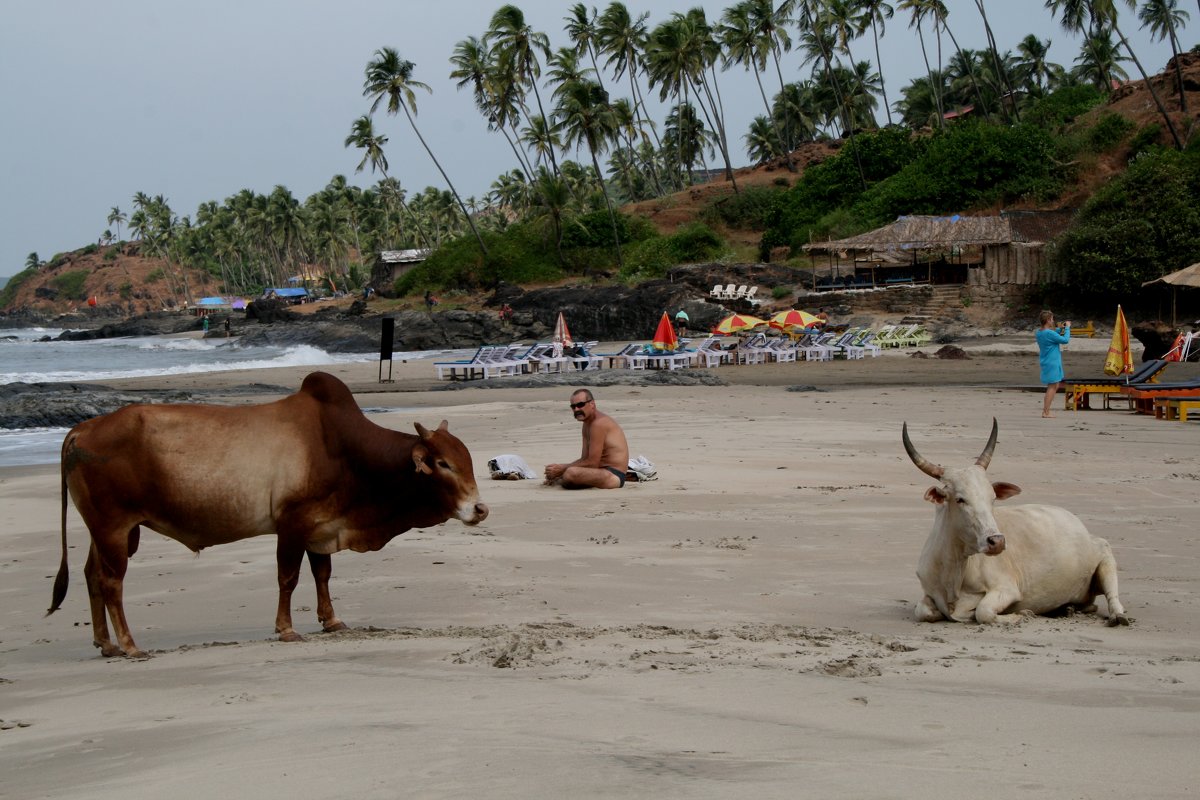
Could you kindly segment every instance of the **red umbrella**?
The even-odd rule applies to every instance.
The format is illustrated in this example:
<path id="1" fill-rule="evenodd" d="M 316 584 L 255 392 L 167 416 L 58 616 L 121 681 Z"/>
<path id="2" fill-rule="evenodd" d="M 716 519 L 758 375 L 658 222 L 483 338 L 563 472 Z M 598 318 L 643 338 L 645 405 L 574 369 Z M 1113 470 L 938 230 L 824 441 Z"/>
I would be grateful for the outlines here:
<path id="1" fill-rule="evenodd" d="M 553 337 L 553 341 L 560 344 L 564 347 L 573 347 L 573 341 L 562 312 L 559 312 L 556 323 Z"/>
<path id="2" fill-rule="evenodd" d="M 674 328 L 666 312 L 664 312 L 658 325 L 651 343 L 656 349 L 664 351 L 673 351 L 678 347 L 678 342 Z"/>
<path id="3" fill-rule="evenodd" d="M 771 317 L 768 324 L 772 327 L 787 331 L 791 329 L 813 327 L 821 322 L 820 318 L 806 312 L 794 309 L 777 313 Z"/>

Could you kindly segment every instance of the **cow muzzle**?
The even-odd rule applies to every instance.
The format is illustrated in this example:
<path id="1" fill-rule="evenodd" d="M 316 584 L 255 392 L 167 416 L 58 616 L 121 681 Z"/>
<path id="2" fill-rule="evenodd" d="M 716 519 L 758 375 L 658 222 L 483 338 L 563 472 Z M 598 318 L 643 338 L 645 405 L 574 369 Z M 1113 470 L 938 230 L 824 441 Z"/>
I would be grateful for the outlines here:
<path id="1" fill-rule="evenodd" d="M 487 505 L 482 502 L 477 502 L 472 505 L 460 506 L 457 516 L 458 519 L 468 526 L 474 526 L 486 519 L 489 514 L 489 509 Z"/>
<path id="2" fill-rule="evenodd" d="M 993 556 L 998 555 L 1004 551 L 1006 546 L 1005 538 L 1003 534 L 996 534 L 986 537 L 985 544 L 982 553 L 989 556 Z"/>

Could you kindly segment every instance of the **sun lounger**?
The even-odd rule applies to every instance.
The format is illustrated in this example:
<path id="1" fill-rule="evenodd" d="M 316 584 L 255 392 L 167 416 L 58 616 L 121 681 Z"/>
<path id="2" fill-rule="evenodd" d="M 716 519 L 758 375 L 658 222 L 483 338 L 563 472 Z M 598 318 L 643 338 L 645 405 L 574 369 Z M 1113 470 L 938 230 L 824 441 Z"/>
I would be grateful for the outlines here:
<path id="1" fill-rule="evenodd" d="M 1157 382 L 1158 377 L 1168 364 L 1165 360 L 1153 359 L 1142 363 L 1130 375 L 1114 376 L 1105 376 L 1090 378 L 1067 378 L 1063 380 L 1065 410 L 1090 409 L 1089 394 L 1100 394 L 1103 398 L 1103 407 L 1108 410 L 1112 399 L 1123 399 L 1120 393 L 1123 386 Z"/>
<path id="2" fill-rule="evenodd" d="M 434 363 L 438 379 L 448 378 L 449 380 L 472 379 L 477 371 L 481 371 L 494 350 L 494 346 L 486 345 L 481 347 L 468 359 Z"/>
<path id="3" fill-rule="evenodd" d="M 1155 399 L 1172 398 L 1200 398 L 1200 378 L 1195 378 L 1187 381 L 1155 383 L 1146 383 L 1122 385 L 1119 390 L 1123 394 L 1130 396 L 1134 405 L 1135 410 L 1141 413 L 1153 413 Z"/>

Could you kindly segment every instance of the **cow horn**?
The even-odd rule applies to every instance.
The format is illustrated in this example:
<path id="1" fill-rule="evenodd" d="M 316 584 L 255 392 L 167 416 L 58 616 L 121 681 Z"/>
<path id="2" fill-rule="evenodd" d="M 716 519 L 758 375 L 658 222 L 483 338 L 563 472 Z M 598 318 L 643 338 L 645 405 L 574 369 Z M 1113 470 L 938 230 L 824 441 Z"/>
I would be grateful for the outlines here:
<path id="1" fill-rule="evenodd" d="M 995 416 L 993 419 L 993 426 L 990 437 L 983 451 L 976 461 L 977 464 L 986 470 L 989 465 L 996 445 L 998 433 L 998 424 Z"/>
<path id="2" fill-rule="evenodd" d="M 419 422 L 414 422 L 415 428 L 419 436 L 423 440 L 428 440 L 431 435 L 430 431 L 426 428 Z"/>
<path id="3" fill-rule="evenodd" d="M 940 479 L 944 473 L 944 468 L 927 460 L 918 453 L 912 443 L 907 432 L 907 423 L 904 422 L 902 428 L 902 438 L 905 449 L 908 455 L 915 465 L 923 472 L 935 478 Z"/>
<path id="4" fill-rule="evenodd" d="M 444 432 L 448 431 L 448 421 L 444 419 L 440 423 L 439 428 L 438 426 L 438 431 Z"/>

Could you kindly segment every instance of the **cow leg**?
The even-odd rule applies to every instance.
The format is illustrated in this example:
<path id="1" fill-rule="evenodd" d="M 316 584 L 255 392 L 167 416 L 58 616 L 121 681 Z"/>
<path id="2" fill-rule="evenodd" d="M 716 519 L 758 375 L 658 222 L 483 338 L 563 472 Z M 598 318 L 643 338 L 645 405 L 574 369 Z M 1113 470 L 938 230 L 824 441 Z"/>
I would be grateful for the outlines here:
<path id="1" fill-rule="evenodd" d="M 331 555 L 316 553 L 309 551 L 307 555 L 316 586 L 318 619 L 326 632 L 345 630 L 347 626 L 337 619 L 332 604 L 329 588 L 329 582 L 331 575 Z"/>
<path id="2" fill-rule="evenodd" d="M 1093 585 L 1098 584 L 1099 591 L 1104 594 L 1108 605 L 1109 615 L 1106 624 L 1110 627 L 1130 624 L 1130 620 L 1127 616 L 1118 595 L 1117 565 L 1110 551 L 1107 547 L 1093 577 L 1092 581 Z"/>
<path id="3" fill-rule="evenodd" d="M 100 585 L 98 561 L 99 557 L 94 542 L 90 548 L 84 569 L 84 573 L 88 592 L 93 630 L 93 642 L 95 647 L 99 648 L 104 657 L 113 657 L 122 655 L 122 651 L 110 639 L 104 600 Z"/>
<path id="4" fill-rule="evenodd" d="M 302 637 L 293 629 L 291 613 L 291 597 L 298 583 L 300 568 L 305 552 L 303 547 L 286 543 L 284 536 L 280 535 L 278 539 L 277 554 L 279 597 L 275 628 L 281 641 L 288 642 L 304 641 Z"/>
<path id="5" fill-rule="evenodd" d="M 929 595 L 925 595 L 916 605 L 915 610 L 915 616 L 918 622 L 937 622 L 946 618 L 937 607 L 935 602 Z"/>
<path id="6" fill-rule="evenodd" d="M 975 608 L 974 615 L 977 621 L 984 624 L 990 624 L 998 621 L 1008 623 L 1018 622 L 1023 618 L 1021 614 L 1002 614 L 1005 610 L 1021 599 L 1020 590 L 1014 585 L 1001 585 L 988 590 L 979 601 Z"/>
<path id="7" fill-rule="evenodd" d="M 128 545 L 136 530 L 136 526 L 120 538 L 121 548 L 111 547 L 105 553 L 97 544 L 97 537 L 93 535 L 93 546 L 85 567 L 90 599 L 94 592 L 98 592 L 111 621 L 119 649 L 114 647 L 108 637 L 108 632 L 103 620 L 103 613 L 98 613 L 93 604 L 93 626 L 96 627 L 96 616 L 100 617 L 100 630 L 94 632 L 94 637 L 104 656 L 113 656 L 122 654 L 131 658 L 149 658 L 148 654 L 137 647 L 131 635 L 123 610 L 123 581 L 128 565 Z"/>

